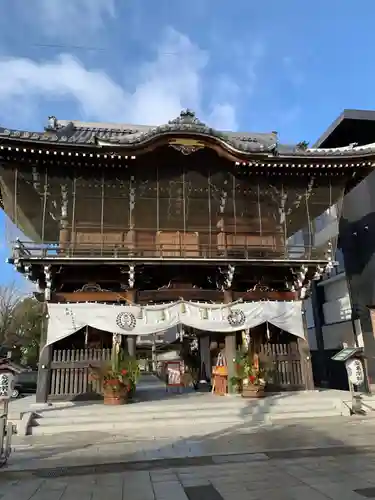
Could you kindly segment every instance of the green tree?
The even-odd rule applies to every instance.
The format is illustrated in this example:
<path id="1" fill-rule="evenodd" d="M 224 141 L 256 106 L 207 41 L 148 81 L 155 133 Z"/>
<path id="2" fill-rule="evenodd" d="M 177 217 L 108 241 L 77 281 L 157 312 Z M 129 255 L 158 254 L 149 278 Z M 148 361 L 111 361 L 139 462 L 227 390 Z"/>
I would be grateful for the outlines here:
<path id="1" fill-rule="evenodd" d="M 17 292 L 14 286 L 0 287 L 0 345 L 4 345 L 12 349 L 12 358 L 25 364 L 32 365 L 36 365 L 39 357 L 40 345 L 45 342 L 47 322 L 45 308 L 45 304 L 40 302 L 33 297 L 29 296 L 23 296 Z"/>
<path id="2" fill-rule="evenodd" d="M 40 346 L 45 336 L 46 328 L 46 315 L 44 311 L 44 303 L 41 303 L 33 297 L 26 297 L 15 305 L 13 312 L 13 319 L 8 336 L 12 345 L 21 352 L 20 361 L 29 365 L 36 365 L 39 357 Z"/>
<path id="3" fill-rule="evenodd" d="M 7 338 L 7 334 L 11 328 L 13 320 L 13 315 L 14 309 L 18 303 L 22 300 L 22 295 L 18 291 L 14 283 L 12 283 L 7 286 L 0 286 L 0 345 L 6 344 Z"/>

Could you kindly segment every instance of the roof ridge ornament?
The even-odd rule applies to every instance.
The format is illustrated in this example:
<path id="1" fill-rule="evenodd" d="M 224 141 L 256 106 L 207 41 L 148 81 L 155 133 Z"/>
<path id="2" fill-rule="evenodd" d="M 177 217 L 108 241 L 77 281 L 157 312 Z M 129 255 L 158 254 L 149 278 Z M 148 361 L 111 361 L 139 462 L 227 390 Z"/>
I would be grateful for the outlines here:
<path id="1" fill-rule="evenodd" d="M 191 125 L 201 127 L 206 127 L 206 124 L 199 120 L 196 116 L 195 112 L 188 108 L 186 109 L 181 111 L 179 116 L 176 118 L 172 120 L 168 121 L 168 124 L 173 125 Z"/>
<path id="2" fill-rule="evenodd" d="M 53 115 L 49 116 L 48 117 L 48 124 L 45 128 L 45 130 L 55 131 L 58 127 L 58 122 L 57 118 Z"/>

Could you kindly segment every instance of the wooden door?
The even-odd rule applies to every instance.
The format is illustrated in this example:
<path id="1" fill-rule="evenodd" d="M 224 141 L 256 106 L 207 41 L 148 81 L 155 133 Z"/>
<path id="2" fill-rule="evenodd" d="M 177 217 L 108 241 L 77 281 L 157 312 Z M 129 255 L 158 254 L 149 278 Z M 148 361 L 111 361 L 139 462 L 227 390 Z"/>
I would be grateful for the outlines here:
<path id="1" fill-rule="evenodd" d="M 266 343 L 262 344 L 258 347 L 259 357 L 260 361 L 273 370 L 272 379 L 269 385 L 272 390 L 301 390 L 307 388 L 304 379 L 300 353 L 297 340 L 287 344 L 275 343 Z"/>

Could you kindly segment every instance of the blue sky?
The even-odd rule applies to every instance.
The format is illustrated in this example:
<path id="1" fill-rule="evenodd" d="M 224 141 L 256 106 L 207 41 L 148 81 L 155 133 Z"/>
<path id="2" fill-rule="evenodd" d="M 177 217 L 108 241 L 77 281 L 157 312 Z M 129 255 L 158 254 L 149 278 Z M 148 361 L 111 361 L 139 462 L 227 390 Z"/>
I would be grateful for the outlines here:
<path id="1" fill-rule="evenodd" d="M 40 130 L 51 113 L 61 119 L 73 119 L 158 124 L 175 117 L 183 107 L 193 107 L 200 119 L 218 128 L 257 131 L 278 131 L 282 142 L 314 141 L 345 108 L 375 109 L 375 73 L 373 64 L 374 42 L 372 37 L 375 2 L 371 0 L 338 0 L 306 2 L 299 0 L 270 0 L 266 2 L 214 0 L 35 0 L 0 0 L 0 124 L 7 127 Z M 0 282 L 7 282 L 16 276 L 10 266 L 0 264 Z M 1 262 L 9 253 L 3 243 L 0 249 Z M 0 228 L 4 225 L 4 217 L 0 216 Z"/>

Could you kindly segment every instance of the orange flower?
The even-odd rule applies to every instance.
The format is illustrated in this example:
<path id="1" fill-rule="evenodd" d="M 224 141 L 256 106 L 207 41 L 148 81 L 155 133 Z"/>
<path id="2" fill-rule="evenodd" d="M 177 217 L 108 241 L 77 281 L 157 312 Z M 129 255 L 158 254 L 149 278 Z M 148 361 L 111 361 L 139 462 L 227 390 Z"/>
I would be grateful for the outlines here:
<path id="1" fill-rule="evenodd" d="M 126 369 L 122 369 L 121 372 L 122 375 L 127 375 L 128 371 Z"/>
<path id="2" fill-rule="evenodd" d="M 252 383 L 254 383 L 256 379 L 257 378 L 253 375 L 250 375 L 249 377 L 249 381 Z"/>

